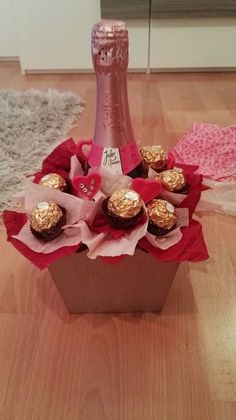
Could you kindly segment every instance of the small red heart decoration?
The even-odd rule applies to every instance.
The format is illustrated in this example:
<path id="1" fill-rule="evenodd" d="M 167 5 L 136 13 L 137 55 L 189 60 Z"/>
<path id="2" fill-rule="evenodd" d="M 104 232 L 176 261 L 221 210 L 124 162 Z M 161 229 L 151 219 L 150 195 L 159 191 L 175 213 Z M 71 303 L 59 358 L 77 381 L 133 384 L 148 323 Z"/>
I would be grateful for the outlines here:
<path id="1" fill-rule="evenodd" d="M 162 186 L 160 182 L 152 179 L 149 179 L 137 178 L 132 181 L 132 189 L 136 191 L 141 197 L 144 202 L 146 203 L 157 197 L 160 192 L 162 188 Z"/>
<path id="2" fill-rule="evenodd" d="M 74 178 L 73 177 L 72 184 L 73 186 L 76 191 L 78 197 L 82 198 L 83 199 L 92 199 L 96 193 L 97 193 L 100 187 L 101 182 L 101 178 L 99 174 L 90 174 L 86 176 L 78 176 Z"/>

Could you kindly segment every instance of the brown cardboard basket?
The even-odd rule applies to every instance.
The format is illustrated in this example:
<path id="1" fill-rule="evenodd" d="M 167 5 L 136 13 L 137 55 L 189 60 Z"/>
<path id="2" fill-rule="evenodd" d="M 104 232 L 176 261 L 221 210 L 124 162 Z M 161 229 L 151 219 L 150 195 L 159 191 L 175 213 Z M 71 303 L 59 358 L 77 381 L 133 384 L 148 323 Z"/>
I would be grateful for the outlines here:
<path id="1" fill-rule="evenodd" d="M 167 263 L 159 262 L 147 253 L 137 248 L 134 256 L 128 256 L 123 260 L 116 264 L 110 264 L 105 262 L 100 259 L 92 260 L 88 258 L 85 251 L 64 257 L 51 265 L 49 269 L 54 282 L 69 312 L 73 314 L 78 313 L 92 313 L 149 312 L 157 312 L 161 310 L 164 304 L 167 294 L 178 268 L 179 263 Z"/>

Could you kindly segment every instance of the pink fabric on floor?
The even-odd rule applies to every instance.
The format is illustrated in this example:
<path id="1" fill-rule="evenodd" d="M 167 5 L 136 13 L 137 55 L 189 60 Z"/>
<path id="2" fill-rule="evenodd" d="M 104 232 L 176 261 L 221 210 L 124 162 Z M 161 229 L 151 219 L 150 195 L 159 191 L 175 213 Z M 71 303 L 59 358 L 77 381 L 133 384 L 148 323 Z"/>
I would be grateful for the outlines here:
<path id="1" fill-rule="evenodd" d="M 179 163 L 183 163 L 191 165 L 199 165 L 198 173 L 201 173 L 204 177 L 219 181 L 236 180 L 236 125 L 225 127 L 221 127 L 215 124 L 195 123 L 189 131 L 188 131 L 171 151 L 174 155 L 176 160 L 176 165 Z"/>

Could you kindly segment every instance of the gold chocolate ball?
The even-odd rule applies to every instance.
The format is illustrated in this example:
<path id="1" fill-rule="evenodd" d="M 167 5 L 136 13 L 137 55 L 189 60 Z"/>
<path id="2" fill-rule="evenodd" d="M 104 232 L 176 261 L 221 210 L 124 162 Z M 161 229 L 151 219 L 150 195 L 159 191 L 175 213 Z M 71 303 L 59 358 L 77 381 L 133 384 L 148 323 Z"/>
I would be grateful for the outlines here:
<path id="1" fill-rule="evenodd" d="M 130 189 L 126 188 L 127 189 L 121 189 L 114 192 L 110 197 L 108 201 L 108 210 L 116 216 L 126 218 L 131 218 L 137 215 L 141 211 L 142 205 L 142 201 L 138 193 Z"/>
<path id="2" fill-rule="evenodd" d="M 62 211 L 58 205 L 56 203 L 52 202 L 40 202 L 33 208 L 29 215 L 29 218 L 31 226 L 35 231 L 39 232 L 53 228 L 60 220 L 63 215 Z"/>
<path id="3" fill-rule="evenodd" d="M 177 218 L 172 204 L 165 200 L 159 199 L 153 199 L 152 201 L 148 203 L 147 208 L 147 212 L 150 222 L 159 227 L 159 228 L 170 229 L 176 224 Z"/>
<path id="4" fill-rule="evenodd" d="M 162 146 L 158 145 L 154 145 L 152 146 L 145 146 L 140 149 L 140 152 L 142 159 L 144 167 L 147 169 L 150 167 L 155 170 L 159 170 L 163 169 L 166 163 L 166 154 Z"/>
<path id="5" fill-rule="evenodd" d="M 50 173 L 42 177 L 39 183 L 39 185 L 44 186 L 42 187 L 47 187 L 55 189 L 62 191 L 64 190 L 66 186 L 66 182 L 63 177 L 62 177 L 58 174 L 54 173 Z"/>
<path id="6" fill-rule="evenodd" d="M 166 190 L 173 192 L 177 192 L 181 190 L 185 185 L 186 181 L 182 171 L 175 169 L 170 169 L 172 170 L 167 170 L 160 173 L 156 178 L 156 180 L 160 181 Z"/>

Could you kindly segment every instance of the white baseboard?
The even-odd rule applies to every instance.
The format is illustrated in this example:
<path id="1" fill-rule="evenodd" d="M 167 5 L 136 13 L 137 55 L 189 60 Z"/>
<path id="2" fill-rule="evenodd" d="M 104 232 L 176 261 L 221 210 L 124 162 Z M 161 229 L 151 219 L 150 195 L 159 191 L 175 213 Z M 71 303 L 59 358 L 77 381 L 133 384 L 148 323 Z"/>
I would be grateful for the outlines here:
<path id="1" fill-rule="evenodd" d="M 200 67 L 194 68 L 196 67 L 192 67 L 188 68 L 151 68 L 150 71 L 152 73 L 176 73 L 203 72 L 234 72 L 236 71 L 236 67 Z"/>
<path id="2" fill-rule="evenodd" d="M 21 71 L 25 73 L 23 74 L 75 74 L 79 73 L 80 74 L 89 74 L 87 73 L 93 74 L 94 72 L 94 70 L 90 68 L 88 69 L 25 69 Z M 127 70 L 130 73 L 146 73 L 148 69 L 144 68 L 132 68 Z"/>
<path id="3" fill-rule="evenodd" d="M 128 73 L 176 73 L 199 72 L 236 72 L 236 67 L 187 67 L 185 68 L 149 68 L 151 69 L 143 68 L 132 68 L 128 69 Z M 94 69 L 89 68 L 87 69 L 21 69 L 22 75 L 33 74 L 94 74 Z M 19 57 L 0 57 L 0 62 L 20 62 Z"/>
<path id="4" fill-rule="evenodd" d="M 25 74 L 65 74 L 88 73 L 94 73 L 94 70 L 92 69 L 22 69 L 22 72 L 23 70 Z"/>
<path id="5" fill-rule="evenodd" d="M 0 56 L 0 62 L 19 62 L 20 60 L 18 56 Z"/>

